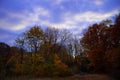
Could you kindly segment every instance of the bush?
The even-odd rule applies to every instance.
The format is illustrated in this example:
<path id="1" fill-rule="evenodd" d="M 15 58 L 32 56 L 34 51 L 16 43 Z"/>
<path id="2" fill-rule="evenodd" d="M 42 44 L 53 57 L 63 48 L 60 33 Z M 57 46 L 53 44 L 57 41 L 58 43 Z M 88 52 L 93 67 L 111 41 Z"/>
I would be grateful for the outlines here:
<path id="1" fill-rule="evenodd" d="M 42 64 L 44 65 L 39 65 L 39 67 L 37 67 L 36 76 L 50 76 L 48 77 L 53 76 L 67 76 L 72 74 L 72 73 L 68 68 L 66 64 L 65 66 L 65 64 L 61 62 L 60 58 L 55 54 L 54 55 L 54 59 L 53 57 L 54 61 L 53 63 L 49 62 Z"/>
<path id="2" fill-rule="evenodd" d="M 72 75 L 72 71 L 70 70 L 66 64 L 61 61 L 57 54 L 53 54 L 49 55 L 47 60 L 39 54 L 31 54 L 33 55 L 29 54 L 24 54 L 23 62 L 21 64 L 20 59 L 20 58 L 19 54 L 13 56 L 8 60 L 7 64 L 10 66 L 8 66 L 9 68 L 8 72 L 12 74 L 13 75 L 17 75 L 15 76 L 20 75 L 31 75 L 36 76 L 40 77 L 39 76 L 43 77 L 44 75 L 44 77 L 47 76 L 51 77 L 54 76 L 65 76 Z"/>
<path id="3" fill-rule="evenodd" d="M 107 69 L 107 71 L 112 72 L 116 72 L 114 71 L 118 72 L 119 71 L 120 73 L 120 47 L 116 47 L 118 48 L 113 48 L 110 50 L 106 51 L 105 56 L 106 61 L 106 65 L 105 65 Z"/>

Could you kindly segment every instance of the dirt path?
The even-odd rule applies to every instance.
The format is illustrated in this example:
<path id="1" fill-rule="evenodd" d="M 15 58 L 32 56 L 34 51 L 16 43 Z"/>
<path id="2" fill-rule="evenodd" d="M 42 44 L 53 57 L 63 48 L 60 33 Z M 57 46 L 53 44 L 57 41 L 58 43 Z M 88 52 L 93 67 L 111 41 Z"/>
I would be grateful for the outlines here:
<path id="1" fill-rule="evenodd" d="M 75 75 L 64 79 L 67 80 L 115 80 L 106 75 L 93 74 L 88 74 L 86 75 Z"/>
<path id="2" fill-rule="evenodd" d="M 6 80 L 114 80 L 116 79 L 113 79 L 110 77 L 106 75 L 96 74 L 87 74 L 85 75 L 77 75 L 66 77 L 64 77 L 60 78 L 62 77 L 48 78 L 34 78 L 22 77 L 12 78 L 10 79 L 10 78 Z"/>

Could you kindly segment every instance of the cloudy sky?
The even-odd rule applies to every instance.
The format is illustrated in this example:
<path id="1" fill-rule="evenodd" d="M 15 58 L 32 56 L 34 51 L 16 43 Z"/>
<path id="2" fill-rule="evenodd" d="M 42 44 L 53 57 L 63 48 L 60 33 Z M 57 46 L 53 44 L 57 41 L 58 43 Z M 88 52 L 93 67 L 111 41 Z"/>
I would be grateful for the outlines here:
<path id="1" fill-rule="evenodd" d="M 10 45 L 14 45 L 14 40 L 18 35 L 27 30 L 31 27 L 35 25 L 40 25 L 43 29 L 47 26 L 51 27 L 55 27 L 61 29 L 69 29 L 71 32 L 80 36 L 82 36 L 83 31 L 88 28 L 88 26 L 94 23 L 97 23 L 105 19 L 111 19 L 120 12 L 120 0 L 0 0 L 0 42 L 4 42 L 9 44 Z"/>

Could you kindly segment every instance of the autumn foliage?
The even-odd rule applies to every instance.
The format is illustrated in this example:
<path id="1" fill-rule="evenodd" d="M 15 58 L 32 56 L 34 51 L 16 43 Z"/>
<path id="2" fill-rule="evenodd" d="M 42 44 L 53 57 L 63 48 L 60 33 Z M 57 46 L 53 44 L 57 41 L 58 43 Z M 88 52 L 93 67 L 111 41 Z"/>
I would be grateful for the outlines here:
<path id="1" fill-rule="evenodd" d="M 110 25 L 108 26 L 104 24 L 94 24 L 93 26 L 89 27 L 88 31 L 84 34 L 84 36 L 81 41 L 81 43 L 83 46 L 85 50 L 88 55 L 88 57 L 90 60 L 91 61 L 90 66 L 93 66 L 95 70 L 95 71 L 100 72 L 109 71 L 118 70 L 119 72 L 120 67 L 119 63 L 120 59 L 119 57 L 120 55 L 119 51 L 120 43 L 120 14 L 116 19 L 115 23 L 114 25 Z"/>
<path id="2" fill-rule="evenodd" d="M 88 29 L 84 35 L 81 39 L 77 39 L 70 31 L 64 30 L 60 30 L 53 28 L 47 28 L 44 30 L 39 26 L 35 26 L 30 29 L 22 34 L 15 40 L 16 44 L 15 46 L 11 47 L 4 43 L 0 43 L 0 79 L 2 79 L 6 76 L 21 76 L 25 75 L 41 77 L 45 77 L 62 76 L 67 76 L 80 73 L 91 73 L 98 72 L 100 73 L 107 72 L 119 74 L 120 72 L 120 14 L 116 19 L 113 25 L 109 24 L 108 25 L 109 20 L 105 21 L 102 22 L 98 24 L 94 24 L 88 28 Z"/>

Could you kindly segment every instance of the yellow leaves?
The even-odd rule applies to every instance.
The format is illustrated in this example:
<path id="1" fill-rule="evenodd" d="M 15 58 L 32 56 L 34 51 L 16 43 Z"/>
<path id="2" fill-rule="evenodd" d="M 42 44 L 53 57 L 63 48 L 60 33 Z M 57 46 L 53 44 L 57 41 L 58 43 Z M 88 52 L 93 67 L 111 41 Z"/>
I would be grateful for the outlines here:
<path id="1" fill-rule="evenodd" d="M 33 54 L 32 55 L 31 59 L 33 63 L 34 64 L 38 64 L 39 66 L 39 64 L 44 62 L 44 58 L 39 54 L 35 54 L 37 53 Z"/>
<path id="2" fill-rule="evenodd" d="M 13 64 L 11 63 L 15 62 L 15 56 L 12 56 L 7 62 L 7 64 Z"/>
<path id="3" fill-rule="evenodd" d="M 65 66 L 65 64 L 61 62 L 60 58 L 55 54 L 54 59 L 54 63 L 57 69 L 62 71 L 66 71 L 68 68 L 66 64 Z"/>
<path id="4" fill-rule="evenodd" d="M 28 38 L 37 37 L 35 38 L 39 38 L 43 35 L 43 31 L 39 28 L 41 27 L 35 26 L 31 28 L 27 33 Z"/>
<path id="5" fill-rule="evenodd" d="M 54 61 L 56 65 L 57 64 L 61 63 L 61 61 L 59 57 L 55 54 L 54 59 L 55 57 Z"/>

